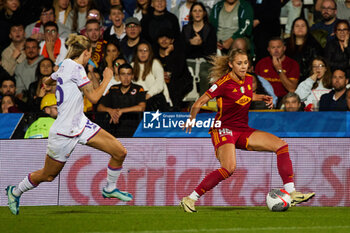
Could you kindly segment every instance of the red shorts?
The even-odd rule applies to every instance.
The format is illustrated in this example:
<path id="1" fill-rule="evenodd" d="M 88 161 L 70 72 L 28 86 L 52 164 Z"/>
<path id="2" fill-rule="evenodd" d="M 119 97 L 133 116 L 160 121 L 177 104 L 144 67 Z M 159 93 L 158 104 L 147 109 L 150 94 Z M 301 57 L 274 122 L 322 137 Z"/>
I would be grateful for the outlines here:
<path id="1" fill-rule="evenodd" d="M 221 146 L 228 143 L 232 143 L 233 144 L 239 149 L 247 150 L 248 142 L 249 135 L 250 136 L 257 129 L 254 129 L 249 127 L 247 128 L 246 128 L 235 131 L 225 128 L 213 129 L 209 132 L 211 135 L 212 142 L 215 148 L 215 152 Z"/>

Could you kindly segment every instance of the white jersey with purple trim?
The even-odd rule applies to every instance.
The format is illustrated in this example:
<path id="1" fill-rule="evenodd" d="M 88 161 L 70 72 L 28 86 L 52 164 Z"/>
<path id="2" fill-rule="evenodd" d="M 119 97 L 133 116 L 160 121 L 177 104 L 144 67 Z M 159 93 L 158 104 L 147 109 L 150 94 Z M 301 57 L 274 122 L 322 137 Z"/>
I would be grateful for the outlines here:
<path id="1" fill-rule="evenodd" d="M 51 76 L 52 79 L 57 81 L 56 92 L 57 105 L 58 109 L 58 114 L 57 118 L 51 128 L 50 131 L 57 133 L 57 134 L 72 137 L 76 136 L 82 133 L 86 124 L 88 119 L 85 115 L 83 111 L 84 105 L 83 95 L 80 88 L 90 82 L 83 66 L 70 59 L 65 59 L 62 63 L 60 67 L 57 72 L 53 73 Z"/>

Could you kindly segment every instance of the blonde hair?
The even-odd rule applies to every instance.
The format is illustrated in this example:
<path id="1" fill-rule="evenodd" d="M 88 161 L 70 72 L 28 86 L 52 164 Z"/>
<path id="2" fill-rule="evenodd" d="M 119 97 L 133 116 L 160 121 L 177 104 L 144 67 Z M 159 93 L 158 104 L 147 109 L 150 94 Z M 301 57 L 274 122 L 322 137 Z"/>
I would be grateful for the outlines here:
<path id="1" fill-rule="evenodd" d="M 68 9 L 63 10 L 65 11 L 64 14 L 64 19 L 63 24 L 65 24 L 68 18 L 69 13 L 72 11 L 71 1 L 70 0 L 67 8 Z M 53 5 L 55 12 L 56 18 L 57 16 L 57 22 L 58 20 L 60 11 L 59 8 L 58 1 L 60 0 L 54 0 Z"/>
<path id="2" fill-rule="evenodd" d="M 66 58 L 74 59 L 81 56 L 80 55 L 86 50 L 88 50 L 91 48 L 91 44 L 90 40 L 86 37 L 82 35 L 70 34 L 69 38 L 67 39 L 66 44 L 68 47 Z"/>
<path id="3" fill-rule="evenodd" d="M 230 50 L 228 55 L 224 56 L 212 56 L 210 57 L 212 66 L 212 68 L 210 68 L 210 72 L 209 76 L 210 80 L 210 83 L 214 83 L 219 79 L 232 70 L 230 66 L 229 67 L 229 63 L 232 63 L 237 55 L 244 55 L 248 56 L 246 52 L 247 51 L 245 51 L 241 49 L 233 49 L 231 50 Z"/>

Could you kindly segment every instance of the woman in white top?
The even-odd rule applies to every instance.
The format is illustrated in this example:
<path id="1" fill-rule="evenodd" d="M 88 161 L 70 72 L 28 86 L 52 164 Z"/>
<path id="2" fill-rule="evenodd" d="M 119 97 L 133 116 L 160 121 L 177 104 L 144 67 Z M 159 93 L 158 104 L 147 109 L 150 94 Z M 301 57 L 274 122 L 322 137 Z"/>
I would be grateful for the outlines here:
<path id="1" fill-rule="evenodd" d="M 305 111 L 318 111 L 319 102 L 322 95 L 330 92 L 332 87 L 331 82 L 331 78 L 332 74 L 330 68 L 323 57 L 315 57 L 312 62 L 311 76 L 299 84 L 295 92 L 297 94 L 298 94 L 301 100 L 305 105 Z"/>
<path id="2" fill-rule="evenodd" d="M 159 60 L 155 59 L 153 51 L 151 45 L 147 42 L 142 42 L 137 46 L 136 55 L 131 65 L 133 66 L 135 74 L 133 82 L 143 87 L 146 92 L 147 90 L 146 99 L 146 111 L 153 111 L 157 110 L 166 111 L 168 110 L 168 104 L 172 106 L 168 90 L 164 78 L 164 70 Z"/>
<path id="3" fill-rule="evenodd" d="M 140 22 L 142 18 L 142 17 L 148 13 L 151 4 L 151 0 L 137 0 L 136 7 L 133 14 L 133 17 L 137 18 Z"/>
<path id="4" fill-rule="evenodd" d="M 69 28 L 74 32 L 79 32 L 85 25 L 87 20 L 86 19 L 87 14 L 88 10 L 94 6 L 93 4 L 93 0 L 75 0 L 73 5 L 73 9 L 70 13 L 69 16 L 72 23 L 72 26 Z"/>
<path id="5" fill-rule="evenodd" d="M 31 173 L 17 186 L 13 186 L 9 185 L 7 188 L 8 204 L 12 213 L 16 215 L 19 213 L 19 200 L 22 193 L 37 187 L 40 183 L 53 181 L 63 168 L 67 160 L 74 149 L 77 143 L 85 144 L 105 152 L 111 155 L 107 170 L 107 186 L 102 189 L 102 196 L 106 198 L 118 198 L 124 201 L 128 201 L 132 200 L 132 195 L 126 192 L 119 191 L 116 187 L 116 183 L 119 177 L 127 151 L 119 141 L 110 134 L 91 121 L 84 115 L 83 110 L 84 105 L 82 92 L 94 104 L 98 102 L 112 77 L 113 73 L 108 67 L 104 73 L 104 78 L 101 84 L 98 88 L 94 89 L 86 74 L 84 67 L 88 62 L 91 56 L 92 50 L 90 41 L 85 36 L 71 34 L 66 43 L 68 47 L 67 57 L 63 62 L 57 72 L 53 73 L 50 77 L 45 79 L 44 83 L 48 85 L 57 82 L 56 95 L 58 111 L 58 116 L 51 128 L 48 139 L 47 153 L 44 168 Z"/>

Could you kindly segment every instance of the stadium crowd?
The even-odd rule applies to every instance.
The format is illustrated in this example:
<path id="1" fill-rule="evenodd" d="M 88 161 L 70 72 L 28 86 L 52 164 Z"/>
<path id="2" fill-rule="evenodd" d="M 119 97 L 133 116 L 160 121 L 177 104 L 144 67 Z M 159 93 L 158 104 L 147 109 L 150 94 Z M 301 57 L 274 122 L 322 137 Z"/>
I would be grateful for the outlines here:
<path id="1" fill-rule="evenodd" d="M 105 67 L 113 68 L 114 75 L 99 103 L 94 105 L 85 99 L 84 112 L 116 136 L 131 136 L 142 117 L 142 111 L 188 111 L 190 105 L 209 88 L 209 71 L 211 67 L 211 56 L 224 56 L 233 48 L 244 49 L 250 56 L 250 73 L 253 77 L 253 92 L 259 94 L 267 94 L 273 97 L 274 109 L 286 111 L 350 111 L 350 92 L 347 88 L 350 76 L 350 49 L 349 44 L 350 0 L 315 0 L 311 6 L 300 0 L 108 0 L 0 0 L 0 50 L 1 54 L 0 73 L 0 87 L 1 113 L 21 112 L 26 113 L 42 113 L 44 96 L 55 94 L 55 86 L 47 86 L 41 80 L 58 69 L 67 52 L 65 41 L 71 33 L 86 35 L 93 45 L 93 54 L 86 69 L 89 78 L 96 88 L 101 84 Z M 258 110 L 267 109 L 265 103 L 252 101 L 250 110 Z M 285 18 L 287 22 L 281 24 L 281 17 Z M 123 66 L 127 71 L 119 72 Z M 28 124 L 36 120 L 28 120 Z"/>

